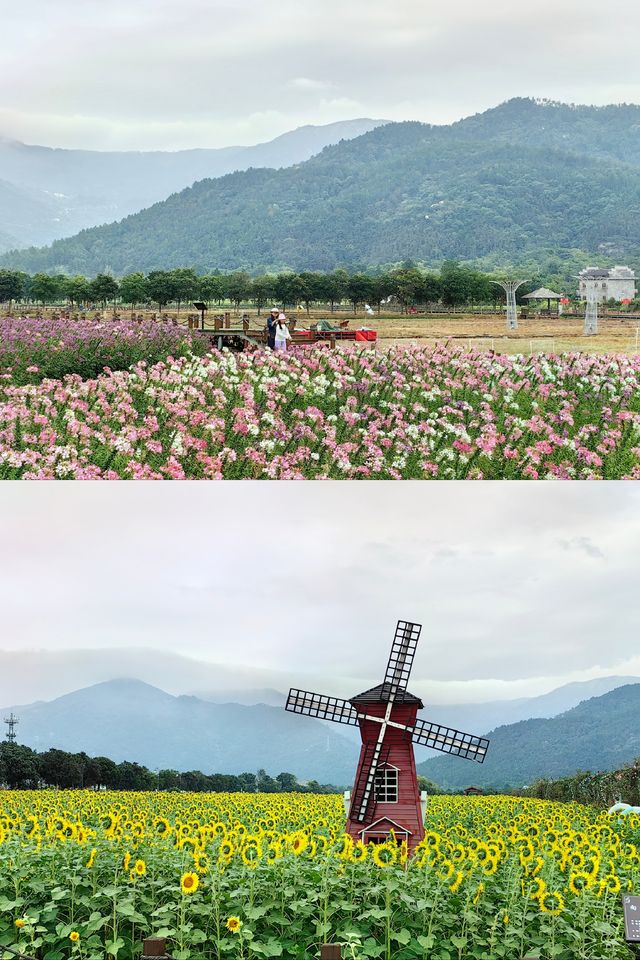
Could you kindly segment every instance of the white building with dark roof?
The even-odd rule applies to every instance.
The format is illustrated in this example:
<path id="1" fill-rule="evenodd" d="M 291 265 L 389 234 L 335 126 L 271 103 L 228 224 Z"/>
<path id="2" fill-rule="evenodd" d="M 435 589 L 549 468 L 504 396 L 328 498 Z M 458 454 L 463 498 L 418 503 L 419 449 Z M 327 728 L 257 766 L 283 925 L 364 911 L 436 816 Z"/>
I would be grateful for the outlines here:
<path id="1" fill-rule="evenodd" d="M 596 301 L 603 302 L 612 299 L 619 301 L 628 299 L 633 300 L 637 293 L 635 273 L 629 267 L 620 265 L 610 268 L 590 267 L 580 272 L 578 293 L 581 299 L 587 300 L 593 297 Z"/>

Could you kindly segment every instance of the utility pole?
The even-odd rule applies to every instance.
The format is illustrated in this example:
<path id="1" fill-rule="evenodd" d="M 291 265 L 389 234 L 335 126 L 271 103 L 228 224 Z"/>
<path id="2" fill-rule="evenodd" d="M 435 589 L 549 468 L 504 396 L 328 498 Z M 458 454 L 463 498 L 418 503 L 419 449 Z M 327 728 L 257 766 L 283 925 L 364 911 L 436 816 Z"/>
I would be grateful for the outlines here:
<path id="1" fill-rule="evenodd" d="M 4 723 L 8 726 L 8 731 L 6 737 L 7 741 L 11 743 L 15 743 L 17 738 L 15 728 L 19 722 L 19 720 L 12 712 L 9 717 L 4 719 Z"/>

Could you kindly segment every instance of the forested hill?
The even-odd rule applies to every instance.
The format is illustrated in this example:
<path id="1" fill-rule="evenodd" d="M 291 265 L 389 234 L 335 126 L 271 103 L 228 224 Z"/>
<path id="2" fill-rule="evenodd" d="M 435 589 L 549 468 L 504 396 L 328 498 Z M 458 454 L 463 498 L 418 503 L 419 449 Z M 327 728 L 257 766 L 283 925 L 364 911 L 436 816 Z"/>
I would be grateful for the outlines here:
<path id="1" fill-rule="evenodd" d="M 428 260 L 519 257 L 536 248 L 576 248 L 621 258 L 640 251 L 640 106 L 576 107 L 517 100 L 445 128 L 410 122 L 389 124 L 328 148 L 306 162 L 282 170 L 256 169 L 202 182 L 118 223 L 85 231 L 42 250 L 21 251 L 4 256 L 2 263 L 31 272 L 54 269 L 91 275 L 108 268 L 118 274 L 187 265 L 205 271 L 216 269 L 331 269 L 339 266 L 362 267 L 411 259 Z"/>
<path id="2" fill-rule="evenodd" d="M 153 204 L 205 177 L 217 177 L 251 167 L 284 167 L 307 160 L 326 146 L 362 134 L 382 121 L 358 119 L 319 126 L 305 126 L 284 134 L 271 141 L 251 146 L 169 151 L 102 151 L 61 149 L 25 144 L 0 137 L 0 210 L 2 214 L 0 233 L 0 251 L 32 245 L 42 245 L 74 234 L 83 229 L 118 220 Z M 7 205 L 2 180 L 14 190 Z"/>
<path id="3" fill-rule="evenodd" d="M 490 749 L 482 766 L 459 758 L 435 757 L 419 764 L 418 771 L 444 788 L 459 789 L 471 784 L 499 788 L 524 786 L 540 778 L 555 778 L 574 775 L 578 771 L 599 771 L 616 769 L 640 756 L 640 684 L 629 684 L 582 702 L 572 709 L 551 719 L 532 719 L 500 727 L 490 733 Z"/>

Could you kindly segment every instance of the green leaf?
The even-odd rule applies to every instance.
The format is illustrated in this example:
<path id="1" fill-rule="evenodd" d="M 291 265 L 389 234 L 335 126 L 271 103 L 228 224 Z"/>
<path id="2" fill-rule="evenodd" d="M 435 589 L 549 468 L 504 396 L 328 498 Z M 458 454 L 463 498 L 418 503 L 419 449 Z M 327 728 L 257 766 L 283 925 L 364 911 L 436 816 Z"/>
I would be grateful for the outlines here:
<path id="1" fill-rule="evenodd" d="M 419 935 L 417 938 L 419 944 L 426 950 L 432 949 L 436 941 L 436 936 L 432 933 L 426 935 Z"/>
<path id="2" fill-rule="evenodd" d="M 117 956 L 119 951 L 125 946 L 125 942 L 120 936 L 117 939 L 109 941 L 105 944 L 105 949 L 108 954 L 115 957 Z"/>
<path id="3" fill-rule="evenodd" d="M 405 927 L 398 932 L 393 932 L 390 934 L 390 938 L 396 940 L 399 944 L 405 945 L 409 943 L 411 939 L 411 934 Z"/>
<path id="4" fill-rule="evenodd" d="M 379 957 L 384 953 L 385 949 L 384 945 L 378 943 L 374 938 L 367 938 L 362 945 L 360 952 L 367 957 Z"/>

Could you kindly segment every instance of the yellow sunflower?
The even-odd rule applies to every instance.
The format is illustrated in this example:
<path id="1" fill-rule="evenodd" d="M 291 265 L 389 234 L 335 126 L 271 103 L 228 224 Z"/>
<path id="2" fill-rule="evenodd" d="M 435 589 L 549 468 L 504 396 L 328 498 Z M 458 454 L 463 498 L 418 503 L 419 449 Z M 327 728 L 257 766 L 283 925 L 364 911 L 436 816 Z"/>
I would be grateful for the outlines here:
<path id="1" fill-rule="evenodd" d="M 372 858 L 376 866 L 383 869 L 391 866 L 396 862 L 398 853 L 396 845 L 388 842 L 373 845 Z"/>
<path id="2" fill-rule="evenodd" d="M 190 895 L 197 891 L 200 882 L 197 874 L 193 872 L 187 872 L 182 875 L 180 884 L 182 893 L 188 895 Z"/>
<path id="3" fill-rule="evenodd" d="M 240 932 L 242 926 L 242 922 L 239 917 L 234 915 L 229 917 L 226 922 L 226 927 L 230 932 L 235 934 Z"/>
<path id="4" fill-rule="evenodd" d="M 564 899 L 560 893 L 552 891 L 546 891 L 537 898 L 541 912 L 550 914 L 552 916 L 557 916 L 561 914 L 564 908 Z"/>

